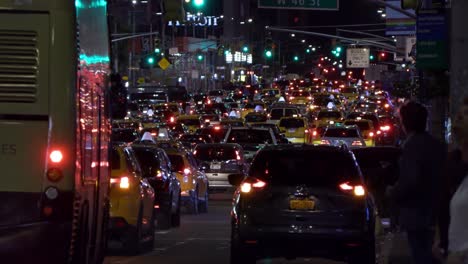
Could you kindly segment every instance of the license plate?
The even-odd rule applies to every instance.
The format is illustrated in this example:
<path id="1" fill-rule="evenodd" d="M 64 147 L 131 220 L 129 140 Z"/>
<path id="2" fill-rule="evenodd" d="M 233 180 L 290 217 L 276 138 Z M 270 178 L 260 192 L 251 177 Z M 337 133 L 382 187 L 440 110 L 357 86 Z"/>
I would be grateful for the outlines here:
<path id="1" fill-rule="evenodd" d="M 294 128 L 290 129 L 288 129 L 288 132 L 291 133 L 295 133 L 296 131 L 296 129 Z"/>
<path id="2" fill-rule="evenodd" d="M 211 164 L 210 167 L 210 169 L 214 170 L 218 170 L 221 169 L 221 165 L 219 164 Z"/>
<path id="3" fill-rule="evenodd" d="M 293 210 L 306 210 L 304 211 L 310 210 L 314 210 L 315 206 L 315 202 L 314 200 L 306 199 L 291 199 L 290 202 L 290 209 Z"/>

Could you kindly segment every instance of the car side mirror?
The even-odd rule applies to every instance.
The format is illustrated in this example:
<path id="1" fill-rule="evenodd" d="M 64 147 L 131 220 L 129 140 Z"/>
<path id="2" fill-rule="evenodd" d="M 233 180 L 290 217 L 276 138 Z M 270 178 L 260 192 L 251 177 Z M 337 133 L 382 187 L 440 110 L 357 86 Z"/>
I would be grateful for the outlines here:
<path id="1" fill-rule="evenodd" d="M 244 175 L 242 174 L 232 174 L 228 176 L 228 180 L 231 185 L 236 186 L 236 187 L 240 185 L 244 178 Z"/>

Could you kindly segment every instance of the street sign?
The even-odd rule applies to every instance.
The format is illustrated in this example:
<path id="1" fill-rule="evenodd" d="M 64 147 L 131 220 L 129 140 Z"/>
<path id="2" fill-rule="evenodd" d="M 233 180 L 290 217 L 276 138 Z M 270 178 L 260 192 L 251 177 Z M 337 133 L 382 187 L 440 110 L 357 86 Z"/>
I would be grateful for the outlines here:
<path id="1" fill-rule="evenodd" d="M 258 0 L 258 8 L 285 9 L 293 9 L 314 10 L 335 10 L 335 11 L 339 10 L 339 0 Z"/>
<path id="2" fill-rule="evenodd" d="M 171 64 L 166 58 L 162 58 L 158 63 L 159 67 L 163 70 L 166 70 Z"/>
<path id="3" fill-rule="evenodd" d="M 370 57 L 369 59 L 370 54 L 370 50 L 367 48 L 348 48 L 346 52 L 347 56 L 346 57 L 346 64 L 347 68 L 368 68 L 370 63 Z"/>
<path id="4" fill-rule="evenodd" d="M 418 69 L 448 69 L 448 35 L 447 18 L 444 9 L 430 9 L 428 10 L 420 10 L 417 19 L 417 43 L 416 47 L 417 53 L 416 65 Z"/>
<path id="5" fill-rule="evenodd" d="M 178 47 L 173 47 L 169 49 L 169 54 L 172 55 L 179 54 Z"/>

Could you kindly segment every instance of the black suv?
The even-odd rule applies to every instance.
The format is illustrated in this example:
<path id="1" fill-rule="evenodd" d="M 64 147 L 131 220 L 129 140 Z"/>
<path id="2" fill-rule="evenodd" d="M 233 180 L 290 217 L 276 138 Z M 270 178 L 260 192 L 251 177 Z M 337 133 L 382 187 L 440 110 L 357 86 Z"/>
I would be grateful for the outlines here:
<path id="1" fill-rule="evenodd" d="M 169 158 L 164 150 L 151 143 L 146 144 L 140 143 L 142 144 L 133 144 L 132 148 L 142 169 L 143 177 L 146 178 L 155 191 L 155 206 L 157 217 L 158 228 L 163 229 L 171 228 L 171 220 L 180 210 L 180 203 L 179 199 L 181 191 L 180 183 L 171 169 L 171 163 Z"/>
<path id="2" fill-rule="evenodd" d="M 233 198 L 231 246 L 231 263 L 255 263 L 256 259 L 280 257 L 291 259 L 298 257 L 320 257 L 362 264 L 375 264 L 375 217 L 374 202 L 364 186 L 361 173 L 353 154 L 346 147 L 338 147 L 303 145 L 279 145 L 277 146 L 268 146 L 260 150 L 254 158 L 248 176 L 244 179 L 234 175 L 229 177 L 230 183 L 238 186 Z"/>

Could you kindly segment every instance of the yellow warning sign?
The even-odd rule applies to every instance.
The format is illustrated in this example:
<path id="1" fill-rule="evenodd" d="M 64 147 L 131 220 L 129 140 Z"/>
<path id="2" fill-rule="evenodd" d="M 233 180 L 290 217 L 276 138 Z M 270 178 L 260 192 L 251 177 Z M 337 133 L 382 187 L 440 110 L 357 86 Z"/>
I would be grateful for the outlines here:
<path id="1" fill-rule="evenodd" d="M 160 68 L 164 70 L 168 68 L 171 64 L 166 58 L 162 58 L 158 63 L 158 64 L 160 67 Z"/>

